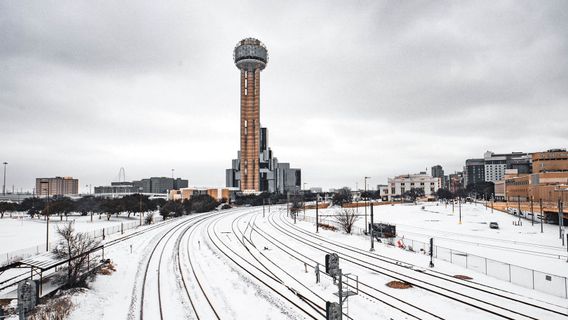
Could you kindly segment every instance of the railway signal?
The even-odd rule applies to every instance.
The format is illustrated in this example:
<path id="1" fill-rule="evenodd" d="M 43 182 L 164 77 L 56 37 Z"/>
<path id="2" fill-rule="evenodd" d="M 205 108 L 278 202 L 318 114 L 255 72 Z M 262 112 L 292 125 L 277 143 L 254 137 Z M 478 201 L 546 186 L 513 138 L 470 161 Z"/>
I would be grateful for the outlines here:
<path id="1" fill-rule="evenodd" d="M 330 253 L 332 254 L 326 254 L 325 259 L 325 269 L 326 273 L 333 277 L 335 283 L 336 278 L 340 271 L 339 266 L 339 258 L 338 254 L 334 253 Z"/>
<path id="2" fill-rule="evenodd" d="M 432 268 L 434 267 L 433 259 L 434 247 L 433 240 L 435 239 L 431 238 L 430 239 L 430 260 L 429 267 Z"/>
<path id="3" fill-rule="evenodd" d="M 341 306 L 339 303 L 326 301 L 326 320 L 341 320 L 342 318 L 342 313 Z"/>

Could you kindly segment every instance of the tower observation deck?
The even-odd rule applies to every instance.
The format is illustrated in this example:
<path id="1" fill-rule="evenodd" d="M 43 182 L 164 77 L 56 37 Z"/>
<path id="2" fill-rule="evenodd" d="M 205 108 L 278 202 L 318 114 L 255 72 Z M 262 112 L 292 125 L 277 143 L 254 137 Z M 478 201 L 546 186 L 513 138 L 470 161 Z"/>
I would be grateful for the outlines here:
<path id="1" fill-rule="evenodd" d="M 240 165 L 241 181 L 240 188 L 242 191 L 257 192 L 260 190 L 259 178 L 259 172 L 260 128 L 260 72 L 265 68 L 268 61 L 268 51 L 262 42 L 253 38 L 247 38 L 240 41 L 236 46 L 234 50 L 234 61 L 241 73 L 241 110 L 240 133 Z"/>
<path id="2" fill-rule="evenodd" d="M 290 167 L 289 163 L 279 162 L 268 145 L 268 129 L 260 126 L 260 72 L 265 68 L 268 61 L 268 51 L 262 42 L 253 38 L 247 38 L 238 42 L 233 52 L 233 59 L 240 72 L 240 149 L 237 160 L 233 158 L 231 168 L 226 169 L 226 187 L 239 188 L 242 193 L 256 193 L 265 192 L 276 193 L 295 192 L 301 189 L 301 169 Z"/>

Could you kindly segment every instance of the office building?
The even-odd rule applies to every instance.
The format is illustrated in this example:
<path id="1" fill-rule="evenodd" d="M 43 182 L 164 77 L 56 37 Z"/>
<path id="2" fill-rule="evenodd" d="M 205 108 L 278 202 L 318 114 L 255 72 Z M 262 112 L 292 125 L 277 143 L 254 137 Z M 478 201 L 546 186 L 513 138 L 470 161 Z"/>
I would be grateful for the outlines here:
<path id="1" fill-rule="evenodd" d="M 436 165 L 431 168 L 431 176 L 433 177 L 440 178 L 444 176 L 444 171 L 442 166 L 440 165 Z"/>
<path id="2" fill-rule="evenodd" d="M 568 152 L 564 149 L 552 149 L 545 152 L 536 152 L 532 154 L 532 168 L 533 173 L 552 172 L 564 172 L 568 171 Z"/>
<path id="3" fill-rule="evenodd" d="M 456 193 L 461 189 L 464 189 L 464 185 L 463 172 L 456 172 L 454 173 L 449 175 L 448 178 L 448 190 L 455 194 Z"/>
<path id="4" fill-rule="evenodd" d="M 78 180 L 71 177 L 56 177 L 52 178 L 36 178 L 36 194 L 39 196 L 63 196 L 74 195 L 78 194 L 79 184 Z"/>
<path id="5" fill-rule="evenodd" d="M 500 192 L 504 193 L 504 200 L 511 201 L 519 201 L 523 202 L 532 199 L 535 201 L 543 201 L 549 203 L 555 203 L 559 200 L 566 202 L 568 199 L 568 153 L 563 149 L 554 149 L 543 152 L 536 152 L 532 154 L 532 163 L 533 173 L 518 172 L 518 170 L 510 170 L 509 174 L 504 178 L 504 186 L 500 188 Z"/>
<path id="6" fill-rule="evenodd" d="M 465 165 L 463 173 L 464 185 L 466 187 L 471 184 L 475 184 L 481 182 L 485 182 L 485 161 L 482 157 L 478 159 L 467 159 Z"/>
<path id="7" fill-rule="evenodd" d="M 185 187 L 178 190 L 170 190 L 168 196 L 168 200 L 188 200 L 195 196 L 202 195 L 208 195 L 218 201 L 227 201 L 231 199 L 234 193 L 238 189 L 230 188 L 206 187 Z"/>
<path id="8" fill-rule="evenodd" d="M 110 195 L 131 194 L 137 193 L 156 194 L 167 194 L 169 190 L 176 190 L 182 188 L 186 188 L 188 185 L 188 180 L 177 178 L 176 179 L 167 177 L 153 177 L 130 182 L 111 182 L 111 186 L 96 186 L 94 189 L 95 194 L 104 195 L 112 194 Z"/>
<path id="9" fill-rule="evenodd" d="M 393 201 L 400 200 L 404 193 L 414 188 L 422 188 L 426 197 L 431 197 L 435 196 L 436 192 L 441 186 L 441 178 L 428 175 L 424 172 L 417 174 L 413 174 L 401 175 L 388 179 L 388 187 L 380 187 L 381 193 L 381 197 L 389 201 Z"/>
<path id="10" fill-rule="evenodd" d="M 484 155 L 484 167 L 485 181 L 490 182 L 495 182 L 503 179 L 506 169 L 517 169 L 519 174 L 527 174 L 531 172 L 531 158 L 530 154 L 520 152 L 516 152 L 505 154 L 496 154 L 488 150 Z"/>

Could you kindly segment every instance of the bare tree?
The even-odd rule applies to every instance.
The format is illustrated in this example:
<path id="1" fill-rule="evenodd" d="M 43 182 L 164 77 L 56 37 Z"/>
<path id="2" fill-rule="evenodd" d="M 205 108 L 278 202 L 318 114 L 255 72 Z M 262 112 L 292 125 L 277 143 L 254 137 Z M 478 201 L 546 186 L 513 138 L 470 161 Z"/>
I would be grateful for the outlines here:
<path id="1" fill-rule="evenodd" d="M 53 251 L 60 259 L 68 259 L 66 287 L 72 288 L 70 287 L 84 286 L 83 273 L 87 272 L 89 255 L 87 253 L 99 246 L 100 242 L 94 239 L 87 233 L 76 232 L 73 226 L 73 223 L 70 223 L 57 227 L 57 232 L 62 239 L 62 241 Z"/>
<path id="2" fill-rule="evenodd" d="M 290 208 L 290 212 L 295 215 L 299 213 L 302 209 L 304 205 L 304 204 L 299 197 L 300 196 L 294 196 L 294 199 L 293 197 L 292 202 Z"/>
<path id="3" fill-rule="evenodd" d="M 354 223 L 360 218 L 356 215 L 354 210 L 345 208 L 346 209 L 339 210 L 336 215 L 335 218 L 337 222 L 338 222 L 340 226 L 346 233 L 351 234 Z"/>

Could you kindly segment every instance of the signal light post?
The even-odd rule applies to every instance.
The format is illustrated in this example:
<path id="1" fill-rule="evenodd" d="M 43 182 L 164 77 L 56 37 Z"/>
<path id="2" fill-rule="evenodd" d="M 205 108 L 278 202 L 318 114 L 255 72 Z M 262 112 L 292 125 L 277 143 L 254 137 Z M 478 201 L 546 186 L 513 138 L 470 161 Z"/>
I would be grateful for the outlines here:
<path id="1" fill-rule="evenodd" d="M 372 202 L 370 205 L 370 215 L 371 223 L 370 228 L 371 246 L 370 251 L 375 251 L 374 246 L 374 206 Z"/>
<path id="2" fill-rule="evenodd" d="M 433 240 L 435 239 L 431 238 L 430 239 L 430 260 L 429 267 L 432 268 L 434 267 L 433 259 L 434 247 Z"/>

